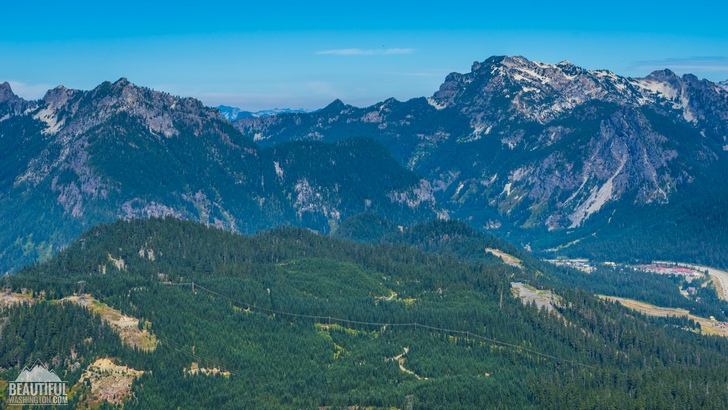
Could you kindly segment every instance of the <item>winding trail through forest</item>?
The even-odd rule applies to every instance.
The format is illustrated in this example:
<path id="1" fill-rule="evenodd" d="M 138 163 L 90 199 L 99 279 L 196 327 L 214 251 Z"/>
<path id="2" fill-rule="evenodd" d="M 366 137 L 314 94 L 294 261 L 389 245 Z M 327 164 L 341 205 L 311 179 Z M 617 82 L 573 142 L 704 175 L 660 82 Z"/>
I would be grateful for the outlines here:
<path id="1" fill-rule="evenodd" d="M 427 377 L 422 377 L 410 370 L 405 368 L 403 365 L 406 359 L 405 358 L 409 351 L 409 347 L 404 347 L 404 351 L 401 354 L 391 358 L 385 358 L 385 361 L 397 361 L 401 371 L 412 375 L 419 380 L 427 380 Z"/>

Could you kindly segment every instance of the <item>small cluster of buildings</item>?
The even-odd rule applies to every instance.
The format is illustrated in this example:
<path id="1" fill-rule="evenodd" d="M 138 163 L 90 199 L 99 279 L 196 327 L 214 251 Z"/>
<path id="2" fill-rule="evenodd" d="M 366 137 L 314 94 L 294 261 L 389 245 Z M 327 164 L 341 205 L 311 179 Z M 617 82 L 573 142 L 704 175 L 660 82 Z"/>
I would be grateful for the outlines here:
<path id="1" fill-rule="evenodd" d="M 653 262 L 652 264 L 636 265 L 628 266 L 633 269 L 652 273 L 684 276 L 687 282 L 691 282 L 693 279 L 705 277 L 704 273 L 697 270 L 686 265 L 664 262 Z"/>
<path id="2" fill-rule="evenodd" d="M 586 273 L 590 273 L 594 271 L 595 267 L 589 264 L 589 259 L 554 259 L 552 260 L 544 260 L 557 266 L 564 266 L 577 269 Z"/>

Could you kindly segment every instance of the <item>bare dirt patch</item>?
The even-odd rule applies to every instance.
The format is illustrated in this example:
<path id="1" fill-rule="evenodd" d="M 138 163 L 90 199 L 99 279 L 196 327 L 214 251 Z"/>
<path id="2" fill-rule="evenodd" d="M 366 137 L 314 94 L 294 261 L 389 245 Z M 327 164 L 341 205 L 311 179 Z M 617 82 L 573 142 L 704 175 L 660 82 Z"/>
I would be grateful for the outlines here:
<path id="1" fill-rule="evenodd" d="M 0 294 L 0 309 L 12 306 L 19 304 L 31 304 L 35 302 L 35 299 L 29 294 L 10 293 L 10 295 L 4 292 Z"/>
<path id="2" fill-rule="evenodd" d="M 514 257 L 497 249 L 490 248 L 486 248 L 484 252 L 492 254 L 495 256 L 500 258 L 505 264 L 516 267 L 523 270 L 523 267 L 520 259 Z"/>
<path id="3" fill-rule="evenodd" d="M 131 393 L 131 387 L 133 380 L 141 376 L 145 371 L 132 369 L 126 366 L 122 366 L 115 364 L 110 358 L 101 358 L 92 363 L 84 373 L 75 388 L 80 389 L 86 381 L 90 382 L 91 387 L 91 391 L 86 400 L 89 405 L 105 401 L 112 404 L 121 404 Z"/>
<path id="4" fill-rule="evenodd" d="M 222 375 L 224 377 L 230 377 L 230 372 L 222 370 L 216 367 L 212 368 L 201 368 L 197 362 L 192 362 L 189 369 L 184 368 L 184 375 L 193 375 L 202 374 L 206 376 Z"/>
<path id="5" fill-rule="evenodd" d="M 538 308 L 544 308 L 552 312 L 556 306 L 560 305 L 561 301 L 561 297 L 548 290 L 541 290 L 526 284 L 518 282 L 511 282 L 511 290 L 514 297 L 520 298 L 523 304 L 535 303 Z"/>
<path id="6" fill-rule="evenodd" d="M 68 301 L 86 307 L 94 313 L 99 315 L 112 326 L 120 336 L 123 342 L 131 346 L 147 351 L 153 351 L 159 343 L 156 336 L 148 331 L 147 326 L 142 330 L 139 329 L 139 320 L 130 316 L 124 315 L 119 311 L 95 299 L 90 295 L 84 295 L 83 297 L 75 296 L 66 297 L 61 301 Z"/>
<path id="7" fill-rule="evenodd" d="M 399 298 L 397 293 L 393 291 L 389 291 L 391 292 L 389 296 L 378 296 L 374 298 L 375 300 L 375 304 L 378 304 L 380 300 L 381 301 L 394 301 L 406 304 L 406 305 L 410 305 L 416 302 L 418 300 L 415 298 L 407 298 L 403 299 Z M 441 289 L 440 292 L 441 294 Z"/>
<path id="8" fill-rule="evenodd" d="M 122 270 L 126 270 L 126 265 L 125 261 L 121 257 L 118 259 L 113 258 L 113 257 L 109 252 L 108 256 L 108 260 L 113 263 L 116 268 L 120 271 Z"/>

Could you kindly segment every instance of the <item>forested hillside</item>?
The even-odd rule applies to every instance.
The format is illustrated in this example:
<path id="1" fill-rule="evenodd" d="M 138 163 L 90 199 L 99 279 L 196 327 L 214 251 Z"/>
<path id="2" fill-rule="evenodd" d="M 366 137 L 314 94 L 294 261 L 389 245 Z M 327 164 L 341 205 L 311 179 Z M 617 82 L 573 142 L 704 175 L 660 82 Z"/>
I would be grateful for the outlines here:
<path id="1" fill-rule="evenodd" d="M 409 232 L 382 228 L 393 238 L 374 244 L 359 244 L 290 227 L 246 237 L 195 223 L 169 218 L 118 222 L 93 228 L 47 263 L 27 267 L 11 278 L 12 292 L 24 292 L 35 302 L 4 309 L 0 353 L 1 379 L 12 380 L 36 358 L 54 368 L 61 378 L 74 386 L 89 363 L 103 356 L 145 373 L 135 380 L 124 408 L 307 408 L 330 407 L 419 408 L 724 408 L 728 407 L 728 339 L 701 335 L 697 324 L 687 319 L 651 319 L 600 299 L 565 277 L 573 273 L 548 267 L 518 250 L 460 224 L 439 222 L 422 225 Z M 160 341 L 154 350 L 132 348 L 90 311 L 58 301 L 80 291 L 78 281 L 84 281 L 86 295 L 135 318 Z M 539 309 L 512 296 L 511 285 L 516 280 L 557 294 L 552 310 Z M 483 251 L 482 242 L 518 257 L 523 267 L 509 266 Z M 87 403 L 94 391 L 82 383 L 72 393 L 72 403 Z M 190 372 L 197 367 L 219 372 Z"/>

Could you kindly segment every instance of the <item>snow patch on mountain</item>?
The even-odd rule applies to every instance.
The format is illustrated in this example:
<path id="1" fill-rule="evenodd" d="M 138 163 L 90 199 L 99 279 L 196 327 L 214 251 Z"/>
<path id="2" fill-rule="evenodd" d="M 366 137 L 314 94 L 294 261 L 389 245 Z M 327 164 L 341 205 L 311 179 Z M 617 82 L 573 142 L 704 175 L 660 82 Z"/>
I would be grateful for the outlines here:
<path id="1" fill-rule="evenodd" d="M 283 179 L 284 175 L 284 172 L 280 165 L 280 164 L 278 161 L 274 161 L 274 166 L 276 174 L 278 178 Z"/>
<path id="2" fill-rule="evenodd" d="M 47 128 L 42 131 L 45 134 L 56 134 L 60 129 L 63 125 L 63 121 L 58 119 L 57 114 L 51 107 L 45 107 L 32 117 L 43 122 L 47 125 Z"/>
<path id="3" fill-rule="evenodd" d="M 616 171 L 602 186 L 597 189 L 597 187 L 592 188 L 590 196 L 581 204 L 577 208 L 569 217 L 572 222 L 570 228 L 576 228 L 585 220 L 602 208 L 606 202 L 614 198 L 613 194 L 614 188 L 614 180 L 622 171 L 627 161 L 626 157 L 622 159 L 619 167 Z"/>
<path id="4" fill-rule="evenodd" d="M 670 102 L 673 109 L 682 111 L 684 119 L 688 122 L 697 123 L 697 119 L 690 107 L 690 99 L 683 80 L 670 72 L 658 72 L 652 74 L 646 78 L 634 80 L 633 84 L 644 92 L 643 98 L 639 99 L 642 105 L 656 103 L 662 98 Z"/>
<path id="5" fill-rule="evenodd" d="M 664 98 L 673 101 L 678 95 L 678 90 L 673 87 L 669 84 L 665 82 L 648 80 L 646 79 L 639 79 L 635 81 L 635 85 L 649 92 L 649 93 L 658 95 Z"/>
<path id="6" fill-rule="evenodd" d="M 427 100 L 428 104 L 438 110 L 441 110 L 447 107 L 447 105 L 445 104 L 440 104 L 430 97 L 428 97 Z"/>

